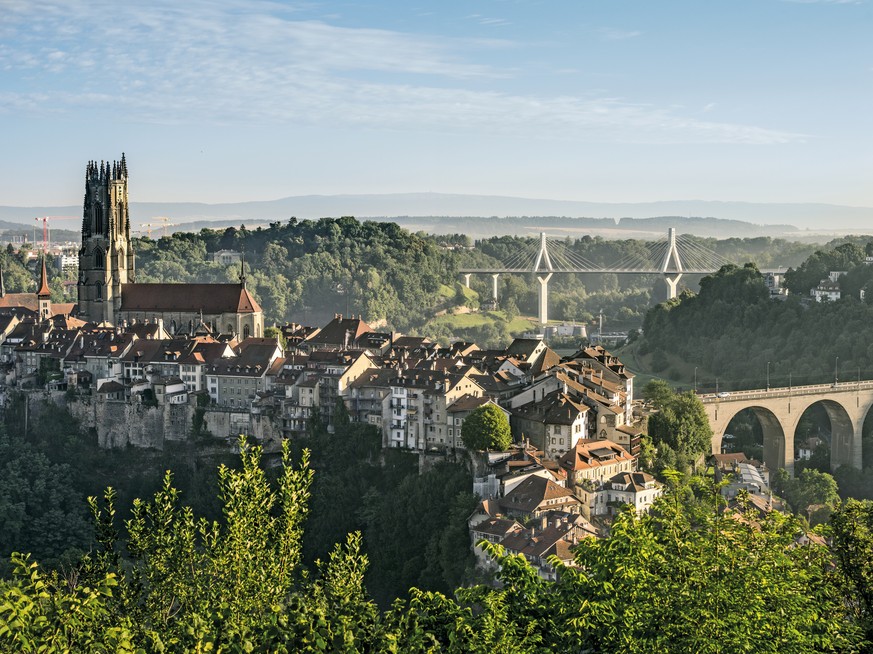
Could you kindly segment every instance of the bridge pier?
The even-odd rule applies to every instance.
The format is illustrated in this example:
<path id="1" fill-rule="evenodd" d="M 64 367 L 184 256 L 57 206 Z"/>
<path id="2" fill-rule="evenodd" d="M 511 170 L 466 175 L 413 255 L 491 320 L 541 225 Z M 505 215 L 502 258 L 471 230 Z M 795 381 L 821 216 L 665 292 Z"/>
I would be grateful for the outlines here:
<path id="1" fill-rule="evenodd" d="M 470 289 L 470 283 L 471 273 L 464 273 L 465 284 L 466 288 Z"/>
<path id="2" fill-rule="evenodd" d="M 538 275 L 537 278 L 540 284 L 539 295 L 539 322 L 542 327 L 546 326 L 548 319 L 548 282 L 552 276 L 551 272 L 543 276 Z"/>
<path id="3" fill-rule="evenodd" d="M 492 298 L 496 303 L 498 300 L 498 283 L 499 273 L 493 273 L 492 276 L 493 283 L 492 288 Z"/>
<path id="4" fill-rule="evenodd" d="M 668 299 L 673 299 L 677 297 L 677 291 L 678 283 L 683 273 L 679 272 L 677 273 L 665 273 L 664 278 L 667 285 L 667 289 Z"/>

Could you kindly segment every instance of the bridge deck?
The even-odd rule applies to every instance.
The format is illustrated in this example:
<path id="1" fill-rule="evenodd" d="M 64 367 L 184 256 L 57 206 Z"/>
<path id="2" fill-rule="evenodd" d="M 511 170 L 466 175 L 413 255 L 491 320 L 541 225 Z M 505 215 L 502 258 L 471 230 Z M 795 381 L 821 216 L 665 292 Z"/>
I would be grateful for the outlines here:
<path id="1" fill-rule="evenodd" d="M 804 396 L 805 395 L 826 394 L 850 392 L 873 389 L 873 380 L 844 382 L 826 384 L 810 385 L 763 389 L 757 389 L 716 393 L 697 394 L 698 398 L 705 404 L 715 403 L 738 402 L 761 399 Z"/>
<path id="2" fill-rule="evenodd" d="M 595 273 L 628 274 L 709 274 L 716 273 L 718 269 L 691 269 L 677 270 L 673 269 L 659 270 L 616 268 L 571 268 L 550 270 L 546 269 L 534 270 L 530 268 L 491 268 L 475 269 L 470 268 L 466 269 L 459 269 L 459 274 L 516 274 L 535 273 L 539 274 L 558 273 Z M 763 273 L 785 274 L 786 270 L 768 270 L 759 271 Z"/>

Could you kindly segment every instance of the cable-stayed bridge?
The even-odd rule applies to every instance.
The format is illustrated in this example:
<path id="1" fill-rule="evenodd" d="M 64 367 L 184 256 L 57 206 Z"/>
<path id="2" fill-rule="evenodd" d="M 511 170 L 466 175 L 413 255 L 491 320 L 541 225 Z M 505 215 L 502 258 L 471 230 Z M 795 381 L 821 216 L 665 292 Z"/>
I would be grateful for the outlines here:
<path id="1" fill-rule="evenodd" d="M 548 283 L 553 274 L 562 273 L 658 274 L 664 277 L 670 298 L 676 297 L 678 283 L 683 274 L 710 274 L 718 271 L 722 266 L 730 264 L 740 265 L 704 247 L 687 235 L 677 236 L 675 228 L 669 228 L 666 238 L 647 244 L 644 253 L 631 254 L 609 265 L 593 263 L 573 250 L 565 243 L 565 237 L 551 238 L 541 232 L 539 244 L 532 244 L 522 248 L 509 257 L 500 267 L 475 269 L 469 268 L 458 270 L 464 277 L 468 288 L 472 274 L 491 274 L 493 279 L 492 292 L 494 301 L 498 300 L 498 279 L 501 274 L 535 274 L 540 284 L 538 307 L 538 317 L 541 325 L 546 325 L 548 320 Z M 786 270 L 765 270 L 764 272 L 784 273 Z"/>

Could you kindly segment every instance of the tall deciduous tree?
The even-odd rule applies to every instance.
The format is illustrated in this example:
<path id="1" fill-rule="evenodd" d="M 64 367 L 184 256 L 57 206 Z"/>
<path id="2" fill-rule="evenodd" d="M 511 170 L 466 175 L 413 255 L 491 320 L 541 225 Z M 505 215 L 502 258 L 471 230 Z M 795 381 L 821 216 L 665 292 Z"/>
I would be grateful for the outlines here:
<path id="1" fill-rule="evenodd" d="M 650 400 L 655 411 L 648 419 L 648 434 L 659 451 L 668 449 L 684 460 L 690 461 L 702 454 L 708 454 L 711 450 L 712 431 L 702 403 L 693 392 L 676 393 L 662 381 L 652 381 L 644 388 L 644 396 Z"/>
<path id="2" fill-rule="evenodd" d="M 873 641 L 873 502 L 849 499 L 838 507 L 831 517 L 831 524 L 833 540 L 832 547 L 841 571 L 848 584 L 848 594 L 855 600 L 847 604 L 855 613 L 858 620 L 865 630 L 867 641 Z"/>
<path id="3" fill-rule="evenodd" d="M 511 443 L 511 435 L 509 422 L 504 413 L 498 406 L 488 403 L 474 410 L 463 420 L 461 437 L 465 447 L 471 450 L 506 450 Z"/>

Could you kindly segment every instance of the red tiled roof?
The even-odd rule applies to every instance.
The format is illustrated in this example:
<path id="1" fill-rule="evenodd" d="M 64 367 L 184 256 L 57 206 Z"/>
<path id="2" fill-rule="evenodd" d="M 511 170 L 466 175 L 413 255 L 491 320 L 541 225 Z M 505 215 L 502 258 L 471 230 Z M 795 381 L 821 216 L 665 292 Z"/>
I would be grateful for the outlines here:
<path id="1" fill-rule="evenodd" d="M 348 318 L 344 318 L 338 315 L 329 323 L 318 332 L 312 335 L 307 339 L 310 343 L 317 344 L 346 345 L 348 335 L 348 342 L 352 343 L 365 334 L 373 331 L 371 327 L 364 321 L 353 317 Z"/>
<path id="2" fill-rule="evenodd" d="M 0 308 L 25 308 L 34 312 L 38 311 L 38 298 L 36 294 L 32 293 L 7 293 L 0 298 Z"/>
<path id="3" fill-rule="evenodd" d="M 633 457 L 621 446 L 608 440 L 580 439 L 573 448 L 564 454 L 559 460 L 562 467 L 568 470 L 580 470 L 601 467 L 624 461 L 634 461 Z"/>
<path id="4" fill-rule="evenodd" d="M 579 504 L 578 500 L 571 491 L 548 479 L 537 476 L 530 476 L 513 489 L 510 493 L 500 500 L 500 505 L 505 509 L 512 509 L 526 513 L 532 513 L 547 500 L 560 500 L 560 505 L 569 504 Z"/>
<path id="5" fill-rule="evenodd" d="M 122 284 L 122 311 L 202 311 L 207 314 L 230 313 L 251 313 L 262 312 L 261 308 L 246 288 L 239 284 L 181 284 L 161 283 L 145 284 Z"/>

